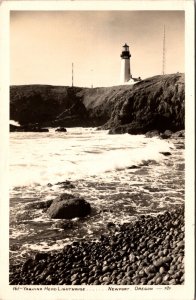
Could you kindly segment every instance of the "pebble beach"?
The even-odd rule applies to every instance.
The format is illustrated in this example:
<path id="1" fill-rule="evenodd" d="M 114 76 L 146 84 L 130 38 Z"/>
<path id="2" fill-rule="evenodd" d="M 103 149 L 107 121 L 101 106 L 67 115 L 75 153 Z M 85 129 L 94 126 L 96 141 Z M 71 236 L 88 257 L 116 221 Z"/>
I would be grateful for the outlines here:
<path id="1" fill-rule="evenodd" d="M 10 284 L 13 285 L 180 285 L 184 284 L 184 206 L 180 205 L 170 211 L 166 211 L 155 216 L 149 215 L 141 215 L 135 221 L 119 225 L 111 222 L 107 224 L 107 234 L 103 234 L 96 240 L 89 240 L 77 241 L 65 246 L 62 250 L 54 252 L 38 252 L 24 262 L 16 265 L 10 265 Z"/>

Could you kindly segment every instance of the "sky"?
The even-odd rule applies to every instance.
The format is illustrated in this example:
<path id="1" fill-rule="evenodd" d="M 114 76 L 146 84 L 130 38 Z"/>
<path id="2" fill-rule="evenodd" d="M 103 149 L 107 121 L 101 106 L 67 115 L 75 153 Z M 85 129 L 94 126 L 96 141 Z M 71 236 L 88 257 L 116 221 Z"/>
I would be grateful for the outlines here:
<path id="1" fill-rule="evenodd" d="M 163 40 L 163 29 L 165 24 L 165 73 L 169 74 L 177 72 L 184 72 L 185 65 L 184 58 L 185 52 L 184 45 L 185 32 L 184 23 L 184 11 L 11 11 L 10 18 L 10 76 L 12 85 L 29 84 L 40 84 L 63 85 L 70 86 L 72 83 L 72 62 L 74 65 L 74 86 L 88 87 L 111 86 L 120 84 L 120 68 L 122 47 L 125 43 L 129 44 L 131 56 L 130 62 L 131 66 L 131 72 L 133 77 L 141 77 L 142 79 L 156 75 L 162 74 Z"/>

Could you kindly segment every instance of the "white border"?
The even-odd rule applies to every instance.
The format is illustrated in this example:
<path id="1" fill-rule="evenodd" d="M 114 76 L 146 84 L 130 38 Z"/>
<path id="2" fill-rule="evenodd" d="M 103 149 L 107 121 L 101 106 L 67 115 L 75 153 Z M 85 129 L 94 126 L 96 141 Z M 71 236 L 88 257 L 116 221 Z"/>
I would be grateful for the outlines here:
<path id="1" fill-rule="evenodd" d="M 1 168 L 0 177 L 0 236 L 1 240 L 0 257 L 0 271 L 1 276 L 0 287 L 0 299 L 4 300 L 21 299 L 53 299 L 86 300 L 90 299 L 97 300 L 105 299 L 120 300 L 130 299 L 161 300 L 190 300 L 194 299 L 194 193 L 194 108 L 194 6 L 194 1 L 183 0 L 175 1 L 141 1 L 136 1 L 3 1 L 0 6 L 0 43 L 1 47 L 0 60 L 0 114 L 1 150 L 0 163 Z M 9 211 L 8 190 L 9 176 L 8 169 L 9 163 L 8 159 L 9 143 L 8 133 L 9 107 L 9 16 L 10 10 L 48 10 L 52 11 L 65 10 L 184 10 L 186 23 L 185 28 L 185 83 L 186 99 L 185 104 L 186 112 L 185 117 L 186 135 L 185 168 L 186 172 L 185 195 L 185 215 L 186 219 L 185 232 L 186 239 L 185 256 L 185 284 L 181 286 L 170 286 L 171 290 L 164 290 L 165 286 L 147 286 L 153 287 L 153 291 L 136 291 L 134 286 L 125 286 L 131 289 L 125 292 L 118 292 L 108 291 L 108 286 L 86 286 L 84 292 L 65 292 L 61 291 L 49 292 L 25 292 L 22 285 L 20 291 L 13 291 L 13 287 L 9 285 L 8 277 L 9 257 Z M 58 288 L 57 285 L 52 287 Z"/>

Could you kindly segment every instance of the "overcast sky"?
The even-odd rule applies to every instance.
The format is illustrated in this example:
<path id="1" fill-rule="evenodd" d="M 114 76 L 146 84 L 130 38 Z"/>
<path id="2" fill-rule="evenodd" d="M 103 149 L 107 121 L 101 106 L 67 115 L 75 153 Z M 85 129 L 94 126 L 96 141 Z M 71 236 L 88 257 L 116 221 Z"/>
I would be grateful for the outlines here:
<path id="1" fill-rule="evenodd" d="M 166 37 L 166 56 L 165 73 L 184 72 L 184 12 L 180 11 L 62 11 L 56 12 L 52 11 L 48 12 L 30 11 L 12 11 L 10 18 L 10 58 L 11 84 L 36 84 L 71 85 L 71 71 L 72 61 L 74 64 L 74 86 L 110 86 L 119 84 L 120 76 L 120 57 L 122 46 L 125 42 L 130 46 L 131 58 L 131 70 L 133 77 L 138 77 L 145 78 L 162 73 L 163 28 L 165 23 Z"/>

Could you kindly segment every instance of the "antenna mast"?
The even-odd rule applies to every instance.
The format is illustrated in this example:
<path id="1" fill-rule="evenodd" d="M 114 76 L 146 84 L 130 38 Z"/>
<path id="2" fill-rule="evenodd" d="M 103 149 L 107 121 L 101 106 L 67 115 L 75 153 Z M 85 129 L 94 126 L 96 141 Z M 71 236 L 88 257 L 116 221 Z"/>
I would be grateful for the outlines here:
<path id="1" fill-rule="evenodd" d="M 73 80 L 74 74 L 73 70 L 74 64 L 72 62 L 72 88 L 73 86 Z"/>
<path id="2" fill-rule="evenodd" d="M 164 24 L 163 38 L 163 50 L 162 65 L 162 73 L 164 76 L 165 72 L 165 26 Z"/>

